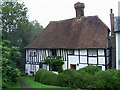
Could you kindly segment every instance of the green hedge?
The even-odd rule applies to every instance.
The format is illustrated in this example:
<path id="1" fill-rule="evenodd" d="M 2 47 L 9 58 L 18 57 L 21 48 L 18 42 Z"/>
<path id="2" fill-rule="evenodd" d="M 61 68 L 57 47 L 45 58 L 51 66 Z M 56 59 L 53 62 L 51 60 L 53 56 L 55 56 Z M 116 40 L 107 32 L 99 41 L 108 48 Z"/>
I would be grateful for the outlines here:
<path id="1" fill-rule="evenodd" d="M 97 72 L 102 70 L 100 67 L 96 66 L 89 65 L 89 66 L 83 68 L 78 70 L 77 72 L 81 72 L 79 73 L 84 72 L 85 72 L 89 74 L 93 75 Z"/>
<path id="2" fill-rule="evenodd" d="M 76 79 L 77 75 L 77 72 L 73 70 L 69 69 L 67 69 L 61 73 L 60 72 L 57 76 L 57 83 L 58 81 L 57 85 L 67 87 L 75 87 L 74 83 Z"/>
<path id="3" fill-rule="evenodd" d="M 36 73 L 35 77 L 35 81 L 41 82 L 41 83 L 49 85 L 56 85 L 56 81 L 57 75 L 49 71 L 43 69 L 39 69 Z"/>
<path id="4" fill-rule="evenodd" d="M 66 87 L 79 88 L 83 89 L 84 88 L 112 88 L 120 88 L 120 71 L 116 70 L 108 70 L 104 71 L 100 70 L 97 66 L 89 66 L 87 67 L 86 67 L 77 71 L 69 69 L 65 70 L 61 73 L 60 73 L 57 75 L 53 73 L 50 71 L 49 71 L 42 69 L 38 70 L 38 71 L 35 76 L 35 80 L 42 83 L 50 85 L 54 85 Z"/>
<path id="5" fill-rule="evenodd" d="M 120 71 L 116 70 L 108 70 L 104 71 L 101 71 L 96 73 L 94 77 L 94 81 L 92 85 L 90 86 L 93 88 L 119 88 L 120 90 Z"/>

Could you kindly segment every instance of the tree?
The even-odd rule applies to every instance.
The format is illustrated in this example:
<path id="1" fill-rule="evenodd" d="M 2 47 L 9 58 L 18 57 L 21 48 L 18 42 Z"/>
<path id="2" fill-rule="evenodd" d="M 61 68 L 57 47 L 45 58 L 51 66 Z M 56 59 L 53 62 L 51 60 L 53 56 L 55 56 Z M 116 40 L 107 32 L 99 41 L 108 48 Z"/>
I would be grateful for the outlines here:
<path id="1" fill-rule="evenodd" d="M 31 28 L 32 26 L 31 31 L 31 35 L 33 39 L 37 38 L 43 30 L 43 26 L 40 25 L 37 20 L 33 20 L 35 21 L 30 22 Z"/>
<path id="2" fill-rule="evenodd" d="M 3 39 L 6 39 L 11 41 L 11 44 L 14 44 L 12 45 L 16 44 L 19 39 L 18 34 L 18 29 L 21 25 L 25 24 L 24 25 L 28 23 L 27 12 L 28 11 L 23 2 L 22 4 L 21 4 L 17 2 L 2 2 L 2 10 L 1 15 L 2 15 L 1 19 L 3 32 Z"/>
<path id="3" fill-rule="evenodd" d="M 6 40 L 3 40 L 2 42 L 2 46 L 1 44 L 0 47 L 2 50 L 1 49 L 2 55 L 2 60 L 1 58 L 2 62 L 2 84 L 3 86 L 1 87 L 8 87 L 15 83 L 17 80 L 16 79 L 20 74 L 20 72 L 16 65 L 16 62 L 20 56 L 19 48 L 14 46 L 10 46 L 10 41 Z"/>
<path id="4" fill-rule="evenodd" d="M 54 71 L 58 71 L 59 73 L 63 71 L 62 64 L 63 66 L 64 62 L 60 56 L 55 57 L 53 56 L 51 57 L 49 57 L 45 59 L 45 62 L 51 65 L 52 67 L 53 72 Z"/>
<path id="5" fill-rule="evenodd" d="M 2 30 L 2 36 L 4 40 L 9 40 L 11 42 L 11 46 L 16 46 L 20 47 L 21 56 L 17 62 L 17 66 L 23 71 L 24 71 L 25 57 L 25 51 L 24 47 L 28 45 L 30 43 L 31 37 L 36 38 L 39 33 L 40 33 L 43 28 L 37 21 L 29 22 L 28 19 L 27 15 L 28 9 L 26 8 L 24 3 L 12 2 L 2 2 L 2 9 L 1 13 L 2 17 L 1 16 Z"/>

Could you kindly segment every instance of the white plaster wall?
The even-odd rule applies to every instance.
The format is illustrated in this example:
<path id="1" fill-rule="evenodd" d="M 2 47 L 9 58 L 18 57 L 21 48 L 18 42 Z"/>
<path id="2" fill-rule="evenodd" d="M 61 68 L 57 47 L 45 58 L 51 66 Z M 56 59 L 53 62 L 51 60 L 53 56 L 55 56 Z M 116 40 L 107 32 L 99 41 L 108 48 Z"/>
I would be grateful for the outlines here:
<path id="1" fill-rule="evenodd" d="M 33 75 L 29 72 L 32 71 L 34 71 L 34 75 L 39 69 L 39 65 L 34 65 L 35 69 L 34 67 L 34 70 L 31 70 L 30 65 L 31 64 L 25 64 L 25 73 L 28 73 L 28 75 Z"/>
<path id="2" fill-rule="evenodd" d="M 77 56 L 69 55 L 68 58 L 69 59 L 68 62 L 68 68 L 70 68 L 70 64 L 75 64 L 79 63 L 79 57 Z M 76 66 L 76 68 L 77 68 L 77 67 Z"/>
<path id="3" fill-rule="evenodd" d="M 98 64 L 104 64 L 105 66 L 105 57 L 98 57 Z"/>
<path id="4" fill-rule="evenodd" d="M 63 67 L 63 70 L 67 69 L 67 61 L 64 61 L 64 63 L 62 67 Z"/>
<path id="5" fill-rule="evenodd" d="M 87 63 L 87 54 L 87 50 L 80 50 L 80 54 L 81 55 L 86 55 L 84 56 L 80 56 L 80 62 L 81 63 L 85 63 L 87 64 L 80 64 L 79 63 L 79 56 L 76 55 L 79 55 L 79 54 L 78 50 L 74 50 L 74 55 L 68 55 L 68 68 L 70 68 L 70 64 L 76 64 L 76 70 L 77 70 L 84 67 L 88 66 Z M 37 50 L 37 54 L 39 54 L 39 63 L 41 58 L 42 60 L 46 58 L 46 57 L 50 55 L 50 54 L 49 50 L 41 50 Z M 104 53 L 104 49 L 99 49 L 98 52 L 99 56 L 98 54 L 99 58 L 98 56 L 98 63 L 101 64 L 105 64 L 105 57 L 103 57 Z M 97 58 L 95 57 L 96 58 L 92 57 L 90 57 L 88 58 L 89 60 L 88 59 L 89 64 L 97 64 Z M 30 72 L 30 64 L 26 64 L 25 66 L 26 70 L 25 72 L 29 74 L 30 75 L 31 75 Z M 65 59 L 65 55 L 67 58 L 67 51 L 63 50 L 61 52 L 61 56 L 62 54 Z M 67 69 L 67 61 L 64 61 L 63 69 L 65 69 L 63 70 Z M 26 59 L 29 57 L 29 53 L 28 55 L 27 53 L 31 52 L 29 51 L 31 50 L 27 50 L 26 52 Z M 57 50 L 57 54 L 59 57 L 60 53 L 60 50 Z M 36 71 L 39 69 L 39 65 L 36 65 Z M 105 70 L 105 66 L 102 66 L 102 70 Z M 46 69 L 49 70 L 49 65 L 48 66 L 47 64 Z M 45 53 L 47 54 L 45 57 Z M 92 55 L 95 56 L 97 55 Z M 35 60 L 37 59 L 36 57 Z M 44 52 L 42 51 L 46 51 Z M 76 56 L 74 56 L 75 54 Z"/>
<path id="6" fill-rule="evenodd" d="M 84 56 L 80 56 L 80 63 L 84 63 L 84 64 L 79 64 L 79 56 L 70 55 L 68 56 L 68 60 L 69 62 L 68 62 L 68 68 L 70 68 L 70 64 L 76 64 L 76 70 L 78 70 L 78 69 L 88 66 L 88 64 L 87 64 L 87 50 L 80 50 L 80 55 L 84 55 Z M 102 70 L 105 70 L 105 66 L 102 66 L 105 65 L 104 49 L 100 49 L 98 50 L 98 64 L 104 64 L 100 66 L 102 67 Z M 97 54 L 93 51 L 94 53 L 91 53 L 92 51 L 90 52 L 90 55 L 96 56 L 95 57 L 88 57 L 88 62 L 89 64 L 97 64 Z M 78 53 L 77 50 L 75 50 L 75 55 L 78 55 Z M 67 66 L 67 62 L 66 65 L 63 66 Z M 86 63 L 86 64 L 85 64 Z M 64 67 L 63 67 L 64 68 Z"/>
<path id="7" fill-rule="evenodd" d="M 79 64 L 79 69 L 83 68 L 89 65 L 87 64 Z"/>
<path id="8" fill-rule="evenodd" d="M 87 56 L 80 56 L 80 63 L 87 63 Z"/>
<path id="9" fill-rule="evenodd" d="M 116 33 L 116 69 L 119 70 L 120 70 L 120 32 L 118 33 Z"/>
<path id="10" fill-rule="evenodd" d="M 102 66 L 102 70 L 105 71 L 105 66 Z"/>

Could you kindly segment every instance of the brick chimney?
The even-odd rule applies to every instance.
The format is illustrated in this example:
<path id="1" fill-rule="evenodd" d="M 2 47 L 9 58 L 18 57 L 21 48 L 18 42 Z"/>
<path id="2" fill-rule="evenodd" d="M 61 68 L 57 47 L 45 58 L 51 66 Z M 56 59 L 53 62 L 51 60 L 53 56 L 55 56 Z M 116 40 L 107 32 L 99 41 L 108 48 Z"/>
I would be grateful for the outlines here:
<path id="1" fill-rule="evenodd" d="M 110 9 L 110 17 L 111 29 L 111 36 L 114 36 L 114 15 L 112 9 Z"/>
<path id="2" fill-rule="evenodd" d="M 76 11 L 76 17 L 78 18 L 82 18 L 80 17 L 84 16 L 84 7 L 85 7 L 84 3 L 76 2 L 78 3 L 74 4 L 74 7 Z"/>

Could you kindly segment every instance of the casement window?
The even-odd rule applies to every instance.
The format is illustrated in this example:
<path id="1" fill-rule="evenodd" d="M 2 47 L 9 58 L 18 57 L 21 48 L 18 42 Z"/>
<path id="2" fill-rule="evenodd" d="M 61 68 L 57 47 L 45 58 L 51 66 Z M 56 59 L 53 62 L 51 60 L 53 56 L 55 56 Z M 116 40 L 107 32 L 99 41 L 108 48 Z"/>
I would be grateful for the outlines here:
<path id="1" fill-rule="evenodd" d="M 51 49 L 53 50 L 49 50 L 51 51 L 51 55 L 53 56 L 57 56 L 57 52 L 56 49 Z"/>
<path id="2" fill-rule="evenodd" d="M 94 50 L 90 49 L 92 50 L 88 50 L 88 56 L 97 56 L 97 50 Z"/>
<path id="3" fill-rule="evenodd" d="M 36 56 L 36 51 L 34 50 L 30 50 L 29 53 L 30 58 L 31 57 Z"/>
<path id="4" fill-rule="evenodd" d="M 74 50 L 69 50 L 69 55 L 74 55 Z"/>
<path id="5" fill-rule="evenodd" d="M 84 63 L 87 64 L 87 50 L 80 50 L 80 63 Z"/>

